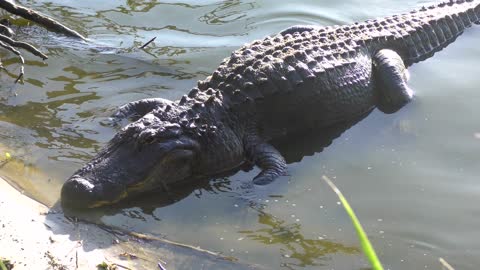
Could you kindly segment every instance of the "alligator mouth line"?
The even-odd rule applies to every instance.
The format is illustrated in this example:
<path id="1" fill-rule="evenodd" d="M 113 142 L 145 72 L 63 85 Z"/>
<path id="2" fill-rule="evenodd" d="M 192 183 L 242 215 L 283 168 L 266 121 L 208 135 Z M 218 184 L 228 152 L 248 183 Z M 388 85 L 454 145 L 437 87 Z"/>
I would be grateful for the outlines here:
<path id="1" fill-rule="evenodd" d="M 109 205 L 117 203 L 122 200 L 126 198 L 128 196 L 128 192 L 126 191 L 124 191 L 119 197 L 111 201 L 104 200 L 100 201 L 98 201 L 88 206 L 88 208 L 92 209 L 93 208 L 97 208 L 102 206 Z"/>

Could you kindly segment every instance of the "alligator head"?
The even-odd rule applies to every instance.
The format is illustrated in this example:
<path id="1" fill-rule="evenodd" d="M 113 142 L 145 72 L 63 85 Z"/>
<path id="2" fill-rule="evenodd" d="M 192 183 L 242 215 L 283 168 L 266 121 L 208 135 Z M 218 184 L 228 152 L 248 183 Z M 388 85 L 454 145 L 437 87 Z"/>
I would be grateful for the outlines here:
<path id="1" fill-rule="evenodd" d="M 182 181 L 192 176 L 194 161 L 200 157 L 200 147 L 198 142 L 191 134 L 187 134 L 181 125 L 167 121 L 162 121 L 152 113 L 148 113 L 140 119 L 124 127 L 108 144 L 101 152 L 82 168 L 73 174 L 64 184 L 61 191 L 62 203 L 65 207 L 82 208 L 91 208 L 114 203 L 127 197 L 164 187 L 169 183 Z"/>

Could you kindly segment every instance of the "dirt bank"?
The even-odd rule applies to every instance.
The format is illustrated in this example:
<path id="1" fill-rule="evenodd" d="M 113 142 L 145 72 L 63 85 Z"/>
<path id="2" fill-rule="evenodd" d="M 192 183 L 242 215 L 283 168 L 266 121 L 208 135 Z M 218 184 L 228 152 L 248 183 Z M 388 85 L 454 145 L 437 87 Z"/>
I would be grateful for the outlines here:
<path id="1" fill-rule="evenodd" d="M 0 256 L 8 259 L 15 265 L 15 269 L 60 269 L 70 269 L 96 269 L 96 265 L 104 261 L 113 260 L 118 252 L 114 245 L 108 244 L 109 247 L 103 247 L 101 242 L 108 241 L 113 241 L 112 236 L 108 237 L 99 231 L 93 229 L 91 237 L 99 236 L 98 233 L 103 234 L 99 239 L 89 239 L 72 237 L 84 229 L 58 214 L 50 213 L 47 207 L 23 195 L 7 183 L 4 179 L 0 178 Z M 82 246 L 88 240 L 98 245 L 98 249 L 86 249 Z M 130 262 L 120 262 L 128 267 Z M 62 231 L 65 233 L 53 233 Z"/>
<path id="2" fill-rule="evenodd" d="M 57 270 L 78 269 L 97 269 L 97 265 L 103 262 L 120 265 L 117 269 L 163 269 L 173 270 L 178 269 L 229 269 L 233 270 L 262 269 L 261 267 L 238 262 L 235 258 L 231 258 L 198 248 L 169 241 L 165 239 L 132 232 L 124 232 L 68 218 L 59 210 L 55 211 L 27 197 L 7 183 L 4 179 L 0 178 L 0 257 L 8 259 L 15 265 L 14 270 L 25 269 L 53 269 Z"/>

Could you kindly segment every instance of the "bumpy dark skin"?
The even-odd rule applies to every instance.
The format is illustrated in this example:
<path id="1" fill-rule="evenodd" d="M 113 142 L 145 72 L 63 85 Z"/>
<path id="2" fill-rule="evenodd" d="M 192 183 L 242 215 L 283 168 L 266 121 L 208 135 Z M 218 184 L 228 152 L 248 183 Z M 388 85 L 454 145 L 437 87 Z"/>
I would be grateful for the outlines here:
<path id="1" fill-rule="evenodd" d="M 376 108 L 386 113 L 393 113 L 412 100 L 413 92 L 407 85 L 407 67 L 428 58 L 451 43 L 468 27 L 480 22 L 480 0 L 465 1 L 457 0 L 426 7 L 404 14 L 343 26 L 294 26 L 276 35 L 245 45 L 223 61 L 215 72 L 179 100 L 148 99 L 130 103 L 120 108 L 115 118 L 130 118 L 134 122 L 124 127 L 97 156 L 67 180 L 62 189 L 62 201 L 65 206 L 86 208 L 108 204 L 158 188 L 168 188 L 168 184 L 199 178 L 205 178 L 238 168 L 247 163 L 255 164 L 262 170 L 253 180 L 255 184 L 263 185 L 288 172 L 285 160 L 270 142 L 293 133 L 305 132 L 313 128 L 326 127 L 361 116 Z"/>

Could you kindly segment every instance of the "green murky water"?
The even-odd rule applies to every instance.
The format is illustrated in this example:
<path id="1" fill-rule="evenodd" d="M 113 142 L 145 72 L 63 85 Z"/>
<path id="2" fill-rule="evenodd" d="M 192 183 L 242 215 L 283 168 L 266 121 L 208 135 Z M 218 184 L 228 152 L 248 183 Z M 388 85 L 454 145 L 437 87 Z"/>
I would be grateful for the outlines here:
<path id="1" fill-rule="evenodd" d="M 410 84 L 418 98 L 395 115 L 385 115 L 376 111 L 346 132 L 322 152 L 289 165 L 291 176 L 255 191 L 256 201 L 265 208 L 254 207 L 238 196 L 241 183 L 248 182 L 258 171 L 243 172 L 196 189 L 179 191 L 178 202 L 173 203 L 163 195 L 115 210 L 91 213 L 90 219 L 131 230 L 158 235 L 239 258 L 243 262 L 259 264 L 268 269 L 365 269 L 366 263 L 359 251 L 356 236 L 348 219 L 332 193 L 321 180 L 322 175 L 331 176 L 352 203 L 387 269 L 440 269 L 437 257 L 444 257 L 457 269 L 478 269 L 480 250 L 480 178 L 480 76 L 480 29 L 473 27 L 452 45 L 433 58 L 412 67 Z M 1 167 L 0 174 L 14 181 L 34 198 L 51 205 L 57 202 L 61 185 L 65 179 L 98 151 L 117 131 L 108 124 L 108 117 L 118 106 L 130 101 L 148 97 L 178 98 L 200 79 L 212 71 L 224 57 L 242 44 L 297 24 L 341 24 L 410 10 L 428 1 L 355 1 L 238 1 L 92 1 L 54 0 L 50 2 L 38 1 L 21 1 L 64 22 L 99 44 L 121 49 L 120 55 L 113 49 L 100 49 L 46 34 L 40 29 L 30 28 L 22 34 L 51 57 L 44 63 L 28 55 L 24 85 L 12 85 L 19 66 L 12 55 L 0 50 L 0 56 L 11 73 L 0 72 L 0 150 L 11 152 L 15 160 Z M 157 41 L 145 51 L 131 49 L 155 36 Z"/>

